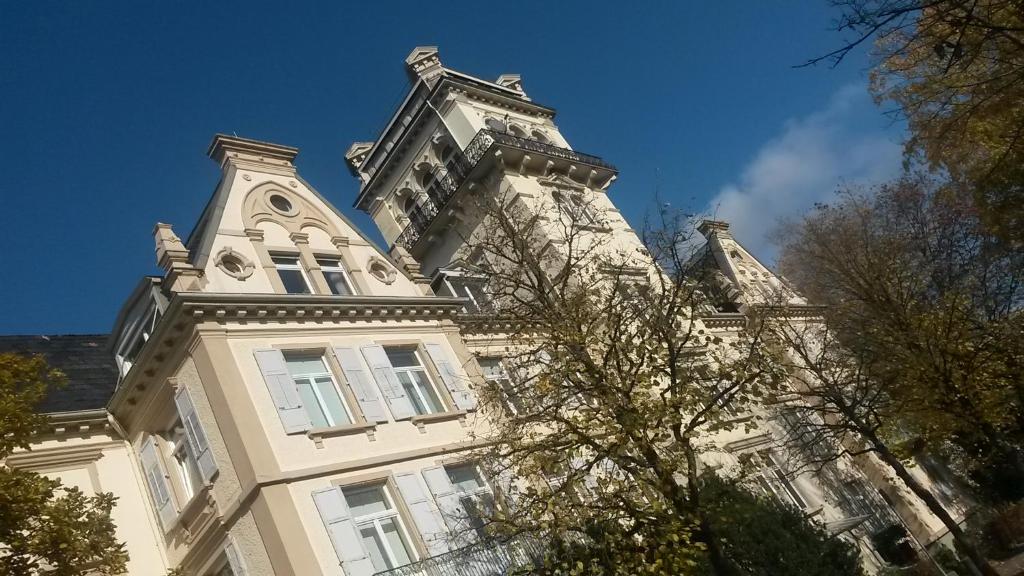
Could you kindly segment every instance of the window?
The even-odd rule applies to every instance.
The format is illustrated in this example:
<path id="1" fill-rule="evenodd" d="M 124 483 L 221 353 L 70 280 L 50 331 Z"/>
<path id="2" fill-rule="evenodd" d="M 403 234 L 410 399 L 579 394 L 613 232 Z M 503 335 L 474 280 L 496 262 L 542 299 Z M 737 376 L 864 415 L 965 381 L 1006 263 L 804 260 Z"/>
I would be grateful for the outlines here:
<path id="1" fill-rule="evenodd" d="M 272 255 L 272 260 L 276 267 L 282 283 L 287 293 L 292 294 L 310 294 L 311 292 L 305 273 L 297 255 Z"/>
<path id="2" fill-rule="evenodd" d="M 445 409 L 419 357 L 419 353 L 415 349 L 401 348 L 385 348 L 386 353 L 399 381 L 412 404 L 417 415 L 444 412 Z"/>
<path id="3" fill-rule="evenodd" d="M 415 559 L 409 536 L 396 508 L 391 494 L 385 484 L 347 488 L 342 490 L 358 533 L 376 571 L 383 571 L 408 564 Z"/>
<path id="4" fill-rule="evenodd" d="M 289 354 L 285 356 L 288 371 L 295 383 L 303 404 L 314 428 L 329 427 L 353 423 L 350 411 L 340 393 L 333 376 L 325 363 L 323 356 L 318 354 Z"/>
<path id="5" fill-rule="evenodd" d="M 287 214 L 292 213 L 294 208 L 291 202 L 283 196 L 279 194 L 274 194 L 269 197 L 269 202 L 272 207 L 281 212 Z"/>
<path id="6" fill-rule="evenodd" d="M 469 299 L 462 311 L 469 313 L 478 313 L 487 312 L 493 309 L 491 298 L 486 289 L 486 279 L 479 276 L 464 275 L 457 272 L 445 272 L 434 281 L 433 288 L 436 294 Z"/>
<path id="7" fill-rule="evenodd" d="M 451 482 L 459 496 L 460 501 L 467 514 L 467 519 L 474 530 L 482 537 L 487 536 L 484 532 L 487 518 L 493 514 L 495 505 L 493 493 L 480 474 L 477 466 L 472 464 L 446 466 L 445 470 Z"/>
<path id="8" fill-rule="evenodd" d="M 118 355 L 121 369 L 121 376 L 127 375 L 145 344 L 154 332 L 162 316 L 161 312 L 155 305 L 151 305 L 138 323 L 130 330 L 130 336 L 126 338 L 121 346 L 121 351 Z"/>
<path id="9" fill-rule="evenodd" d="M 340 259 L 334 258 L 317 258 L 318 263 L 332 294 L 339 295 L 351 295 L 355 294 L 351 283 L 347 273 L 341 263 Z"/>
<path id="10" fill-rule="evenodd" d="M 187 502 L 203 488 L 203 481 L 197 461 L 187 440 L 182 420 L 177 420 L 171 431 L 167 434 L 174 466 L 184 492 L 182 501 Z"/>
<path id="11" fill-rule="evenodd" d="M 555 192 L 554 196 L 558 206 L 559 212 L 567 216 L 573 221 L 585 226 L 596 224 L 596 219 L 591 209 L 583 197 L 577 194 L 571 194 L 560 192 Z"/>
<path id="12" fill-rule="evenodd" d="M 507 409 L 514 415 L 522 414 L 526 410 L 521 397 L 499 358 L 479 358 L 478 360 L 486 382 L 500 390 Z"/>
<path id="13" fill-rule="evenodd" d="M 807 503 L 792 483 L 788 475 L 775 454 L 770 450 L 762 450 L 753 455 L 752 461 L 760 468 L 755 476 L 755 480 L 759 488 L 767 495 L 772 496 L 785 503 L 789 503 L 801 509 L 806 508 Z"/>

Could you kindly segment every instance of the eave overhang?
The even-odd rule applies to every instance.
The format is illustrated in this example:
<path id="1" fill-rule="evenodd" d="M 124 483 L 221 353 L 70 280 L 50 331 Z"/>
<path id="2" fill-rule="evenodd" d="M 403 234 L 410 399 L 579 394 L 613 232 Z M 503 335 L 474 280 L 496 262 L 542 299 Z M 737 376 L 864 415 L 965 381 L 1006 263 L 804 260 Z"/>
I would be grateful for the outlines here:
<path id="1" fill-rule="evenodd" d="M 441 78 L 430 90 L 421 79 L 415 84 L 379 136 L 359 167 L 359 172 L 365 172 L 372 163 L 380 166 L 361 187 L 353 206 L 362 210 L 364 203 L 387 170 L 385 169 L 397 154 L 404 150 L 409 135 L 417 133 L 419 124 L 429 108 L 427 101 L 436 107 L 440 96 L 453 88 L 509 108 L 551 117 L 555 115 L 555 109 L 532 102 L 516 91 L 457 72 L 445 69 Z M 393 147 L 387 150 L 381 150 L 381 143 L 390 140 L 389 134 L 396 130 L 401 131 Z M 404 125 L 398 121 L 410 106 L 416 107 L 407 113 L 412 117 L 411 121 Z M 413 98 L 418 91 L 427 91 L 423 98 Z M 380 161 L 375 161 L 381 154 L 385 155 Z"/>
<path id="2" fill-rule="evenodd" d="M 453 319 L 467 303 L 467 299 L 430 296 L 403 297 L 389 296 L 345 296 L 268 294 L 176 293 L 170 302 L 159 325 L 140 352 L 132 369 L 122 380 L 108 404 L 109 411 L 114 414 L 126 406 L 135 405 L 165 370 L 169 361 L 176 357 L 192 336 L 194 325 L 208 321 L 239 324 L 276 322 L 333 323 L 380 320 L 401 321 L 439 321 Z"/>

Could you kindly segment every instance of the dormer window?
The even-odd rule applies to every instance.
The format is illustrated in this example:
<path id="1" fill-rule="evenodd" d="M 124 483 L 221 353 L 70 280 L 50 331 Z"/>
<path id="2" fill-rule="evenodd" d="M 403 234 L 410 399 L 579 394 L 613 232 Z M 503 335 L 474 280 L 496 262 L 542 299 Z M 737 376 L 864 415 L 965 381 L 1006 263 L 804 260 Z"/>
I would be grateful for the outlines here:
<path id="1" fill-rule="evenodd" d="M 460 271 L 444 271 L 433 281 L 432 288 L 436 294 L 441 295 L 469 299 L 462 311 L 475 314 L 492 310 L 492 300 L 486 289 L 486 278 L 478 275 L 466 274 Z"/>
<path id="2" fill-rule="evenodd" d="M 347 272 L 338 258 L 317 257 L 317 260 L 331 293 L 335 295 L 354 295 L 355 292 Z"/>
<path id="3" fill-rule="evenodd" d="M 287 294 L 308 294 L 312 293 L 306 274 L 300 262 L 298 255 L 290 254 L 277 254 L 271 256 L 281 281 Z"/>

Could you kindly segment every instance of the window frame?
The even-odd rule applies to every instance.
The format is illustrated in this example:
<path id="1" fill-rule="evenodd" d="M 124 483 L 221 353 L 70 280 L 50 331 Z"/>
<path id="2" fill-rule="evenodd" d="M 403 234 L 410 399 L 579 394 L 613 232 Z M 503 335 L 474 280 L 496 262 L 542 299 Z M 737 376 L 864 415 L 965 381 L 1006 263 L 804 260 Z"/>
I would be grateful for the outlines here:
<path id="1" fill-rule="evenodd" d="M 591 210 L 590 205 L 585 202 L 582 193 L 575 193 L 562 190 L 554 190 L 552 193 L 555 199 L 560 214 L 566 214 L 582 227 L 594 227 L 598 226 L 598 221 L 596 216 Z"/>
<path id="2" fill-rule="evenodd" d="M 405 511 L 396 495 L 397 491 L 386 478 L 381 480 L 340 486 L 342 497 L 350 511 L 352 524 L 362 544 L 362 529 L 371 523 L 378 539 L 382 546 L 382 552 L 386 555 L 385 562 L 390 565 L 385 570 L 393 569 L 405 565 L 396 563 L 391 545 L 387 539 L 382 526 L 382 520 L 393 519 L 397 526 L 411 564 L 420 560 L 422 556 L 413 532 L 409 528 L 410 522 L 405 516 Z M 348 499 L 347 491 L 362 491 L 376 489 L 382 496 L 387 510 L 357 517 L 352 511 L 352 507 Z M 368 556 L 372 562 L 370 551 L 366 550 Z"/>
<path id="3" fill-rule="evenodd" d="M 444 464 L 443 467 L 451 483 L 459 497 L 459 501 L 466 513 L 467 519 L 481 538 L 486 537 L 486 523 L 484 518 L 476 516 L 465 501 L 470 500 L 474 508 L 490 506 L 497 507 L 497 501 L 495 491 L 477 463 L 470 461 L 461 461 Z M 467 468 L 471 469 L 481 486 L 473 490 L 462 490 L 452 477 L 450 469 Z M 489 498 L 489 502 L 483 501 L 485 497 Z"/>
<path id="4" fill-rule="evenodd" d="M 401 374 L 416 371 L 421 372 L 437 401 L 439 408 L 435 411 L 430 410 L 425 398 L 416 383 L 416 379 L 411 376 L 407 376 L 413 384 L 413 389 L 416 394 L 416 398 L 410 397 L 410 401 L 417 416 L 426 416 L 436 414 L 443 414 L 449 412 L 451 408 L 444 398 L 449 394 L 446 387 L 442 389 L 437 385 L 440 377 L 436 375 L 432 360 L 429 365 L 425 360 L 430 355 L 425 356 L 420 344 L 408 345 L 385 343 L 381 343 L 393 371 L 404 392 L 409 396 L 409 390 L 402 381 Z M 404 366 L 400 367 L 395 365 L 389 353 L 392 350 L 407 352 L 412 354 L 418 363 L 417 367 Z M 428 410 L 421 413 L 416 409 L 419 403 Z"/>
<path id="5" fill-rule="evenodd" d="M 758 465 L 758 469 L 755 478 L 757 485 L 765 494 L 773 497 L 787 504 L 791 504 L 801 510 L 809 509 L 809 503 L 806 498 L 796 487 L 785 468 L 771 449 L 761 449 L 752 453 Z"/>
<path id="6" fill-rule="evenodd" d="M 327 428 L 359 424 L 362 420 L 362 414 L 355 411 L 350 403 L 348 395 L 341 385 L 341 381 L 336 374 L 336 370 L 325 348 L 300 348 L 290 349 L 286 348 L 281 350 L 285 360 L 286 368 L 292 359 L 301 357 L 310 358 L 319 358 L 324 368 L 324 372 L 310 373 L 295 375 L 289 369 L 289 375 L 295 383 L 296 387 L 300 386 L 299 378 L 304 378 L 308 380 L 310 388 L 327 423 Z M 337 423 L 327 409 L 327 405 L 317 384 L 316 378 L 329 378 L 335 391 L 338 395 L 340 403 L 349 421 L 345 423 Z M 312 422 L 312 416 L 304 405 L 308 415 Z M 312 430 L 324 427 L 312 426 Z"/>
<path id="7" fill-rule="evenodd" d="M 443 269 L 438 271 L 436 278 L 432 283 L 439 287 L 443 286 L 454 298 L 468 298 L 472 306 L 463 306 L 462 312 L 474 314 L 486 314 L 494 309 L 493 298 L 486 286 L 487 277 L 481 274 L 476 274 L 458 270 L 447 270 Z M 466 278 L 470 281 L 460 285 L 466 289 L 466 295 L 461 295 L 452 282 L 451 278 Z M 472 292 L 475 287 L 479 295 Z M 478 283 L 478 287 L 472 285 Z"/>
<path id="8" fill-rule="evenodd" d="M 503 403 L 505 407 L 514 417 L 523 414 L 526 410 L 521 406 L 516 405 L 522 402 L 517 391 L 511 373 L 507 368 L 502 357 L 498 356 L 483 356 L 476 358 L 486 384 L 496 386 L 502 396 Z M 489 375 L 483 365 L 487 362 L 492 362 L 496 363 L 501 373 L 500 375 Z"/>
<path id="9" fill-rule="evenodd" d="M 327 285 L 330 294 L 338 296 L 359 295 L 354 283 L 341 256 L 340 255 L 316 254 L 314 258 Z M 334 291 L 334 284 L 328 280 L 327 275 L 329 273 L 340 273 L 348 289 L 349 294 L 339 294 Z M 325 262 L 333 262 L 337 265 L 325 265 Z"/>
<path id="10" fill-rule="evenodd" d="M 315 289 L 308 272 L 302 262 L 301 254 L 297 252 L 280 252 L 272 251 L 268 253 L 273 264 L 285 293 L 298 295 L 305 294 L 316 294 Z M 300 276 L 304 283 L 306 288 L 306 292 L 295 292 L 289 291 L 283 277 L 281 275 L 281 270 L 298 271 Z M 277 261 L 280 258 L 294 259 L 296 264 L 283 264 Z"/>
<path id="11" fill-rule="evenodd" d="M 179 505 L 182 510 L 202 491 L 205 484 L 196 458 L 192 451 L 185 433 L 184 424 L 179 416 L 170 428 L 161 435 L 166 448 L 165 463 L 176 472 L 173 485 L 177 484 L 177 490 L 181 491 Z"/>

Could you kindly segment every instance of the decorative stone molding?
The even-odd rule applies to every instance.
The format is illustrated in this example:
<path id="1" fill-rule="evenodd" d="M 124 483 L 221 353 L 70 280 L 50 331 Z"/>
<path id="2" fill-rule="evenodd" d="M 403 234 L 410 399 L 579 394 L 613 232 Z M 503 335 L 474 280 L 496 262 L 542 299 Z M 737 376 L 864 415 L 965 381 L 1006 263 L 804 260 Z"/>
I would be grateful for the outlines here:
<path id="1" fill-rule="evenodd" d="M 262 222 L 268 221 L 279 224 L 291 234 L 306 234 L 303 229 L 313 227 L 322 230 L 330 236 L 337 236 L 341 233 L 322 210 L 298 193 L 276 183 L 264 182 L 252 188 L 243 202 L 243 214 L 245 221 L 245 231 L 252 237 L 250 230 L 260 230 L 256 227 Z"/>
<path id="2" fill-rule="evenodd" d="M 377 256 L 372 256 L 367 262 L 367 270 L 370 275 L 377 280 L 387 285 L 393 284 L 397 277 L 397 271 L 393 266 Z"/>
<path id="3" fill-rule="evenodd" d="M 251 276 L 255 269 L 255 264 L 243 255 L 229 247 L 226 247 L 217 253 L 215 260 L 215 265 L 224 273 L 238 280 L 243 281 Z"/>
<path id="4" fill-rule="evenodd" d="M 124 445 L 120 442 L 105 442 L 79 446 L 63 447 L 48 449 L 39 449 L 28 452 L 18 452 L 7 457 L 3 464 L 12 468 L 33 471 L 41 471 L 56 467 L 79 467 L 101 459 L 105 448 Z"/>

